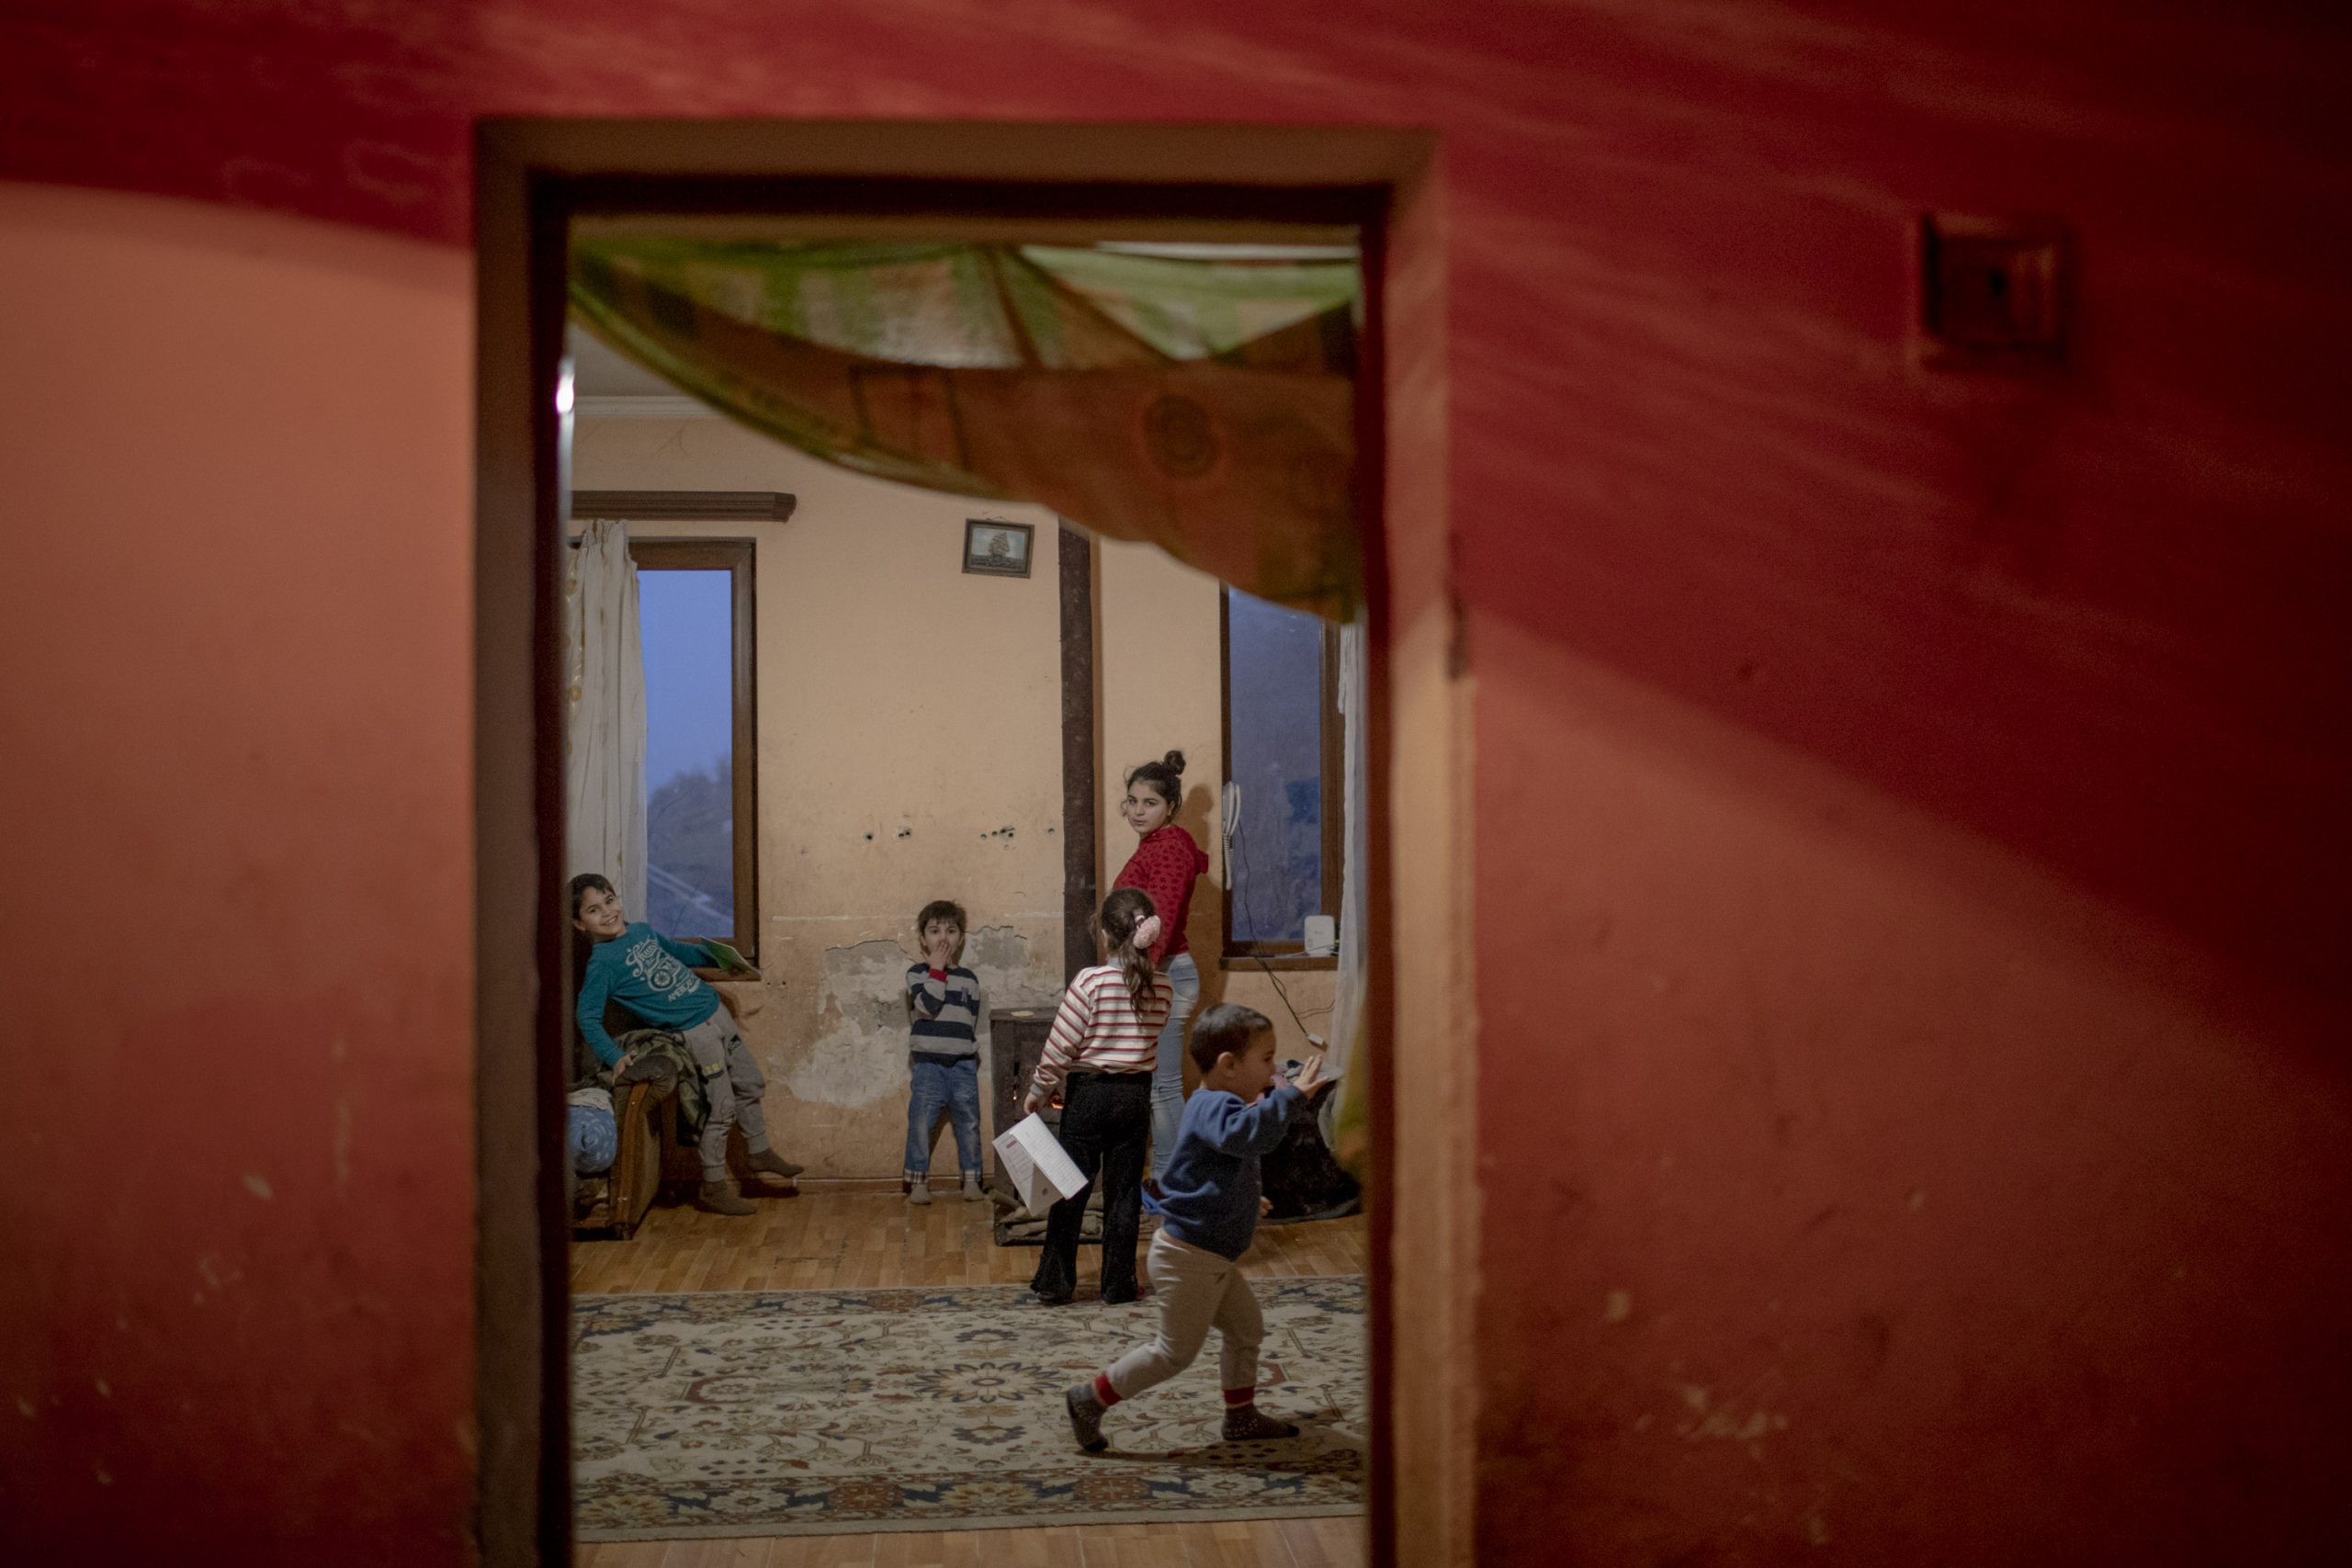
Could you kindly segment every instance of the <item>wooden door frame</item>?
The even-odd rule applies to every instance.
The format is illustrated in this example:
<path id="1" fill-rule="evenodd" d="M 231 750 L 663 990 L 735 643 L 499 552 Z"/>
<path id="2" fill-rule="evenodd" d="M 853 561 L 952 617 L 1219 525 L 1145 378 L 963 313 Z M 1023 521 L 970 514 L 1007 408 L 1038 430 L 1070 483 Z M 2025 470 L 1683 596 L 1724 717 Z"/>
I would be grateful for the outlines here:
<path id="1" fill-rule="evenodd" d="M 1080 226 L 1100 235 L 1269 238 L 1295 225 L 1354 225 L 1365 248 L 1366 328 L 1358 384 L 1356 493 L 1369 589 L 1369 1023 L 1363 1064 L 1372 1089 L 1369 1537 L 1374 1565 L 1470 1563 L 1473 1551 L 1476 1030 L 1469 980 L 1469 671 L 1452 582 L 1447 525 L 1443 215 L 1435 137 L 1424 131 L 1372 128 L 690 120 L 492 120 L 477 127 L 476 876 L 478 1534 L 485 1564 L 570 1564 L 571 1529 L 566 1220 L 560 1176 L 564 949 L 557 408 L 568 236 L 575 216 L 655 214 L 719 221 L 758 214 L 812 215 L 853 229 L 916 222 L 943 234 Z M 1399 1084 L 1411 1084 L 1410 1115 L 1399 1117 Z"/>

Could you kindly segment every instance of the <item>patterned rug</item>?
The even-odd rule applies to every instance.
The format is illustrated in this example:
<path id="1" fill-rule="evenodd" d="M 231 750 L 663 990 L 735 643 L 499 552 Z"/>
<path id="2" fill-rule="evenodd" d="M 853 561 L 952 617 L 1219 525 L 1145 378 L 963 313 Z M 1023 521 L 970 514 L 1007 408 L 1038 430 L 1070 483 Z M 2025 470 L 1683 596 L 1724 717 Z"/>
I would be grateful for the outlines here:
<path id="1" fill-rule="evenodd" d="M 1215 1339 L 1182 1377 L 1114 1410 L 1104 1425 L 1112 1450 L 1088 1456 L 1071 1440 L 1062 1391 L 1153 1331 L 1153 1304 L 1042 1306 L 1022 1286 L 582 1296 L 572 1302 L 577 1536 L 592 1541 L 1345 1515 L 1362 1510 L 1365 1304 L 1361 1276 L 1254 1280 L 1268 1325 L 1261 1370 L 1261 1406 L 1303 1427 L 1293 1441 L 1224 1445 Z"/>

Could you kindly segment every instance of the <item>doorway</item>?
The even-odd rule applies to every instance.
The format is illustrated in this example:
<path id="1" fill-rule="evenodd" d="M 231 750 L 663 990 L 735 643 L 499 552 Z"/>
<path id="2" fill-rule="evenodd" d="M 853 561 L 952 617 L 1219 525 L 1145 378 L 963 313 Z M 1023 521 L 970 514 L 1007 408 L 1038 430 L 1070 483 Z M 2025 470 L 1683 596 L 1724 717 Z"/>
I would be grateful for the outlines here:
<path id="1" fill-rule="evenodd" d="M 557 681 L 557 367 L 562 355 L 565 244 L 575 219 L 594 214 L 790 215 L 969 235 L 1061 222 L 1130 234 L 1262 238 L 1302 221 L 1350 225 L 1365 235 L 1370 300 L 1357 420 L 1356 515 L 1362 520 L 1371 617 L 1368 907 L 1374 975 L 1366 1049 L 1372 1134 L 1370 1534 L 1372 1561 L 1437 1561 L 1467 1521 L 1465 1378 L 1399 1365 L 1389 1352 L 1399 1328 L 1466 1356 L 1467 1119 L 1465 944 L 1455 874 L 1466 817 L 1459 768 L 1463 696 L 1444 584 L 1438 219 L 1427 139 L 1406 133 L 1151 130 L 1119 129 L 536 123 L 487 126 L 479 150 L 481 353 L 478 574 L 481 1089 L 482 1520 L 489 1562 L 567 1561 L 570 1524 L 564 1201 L 559 1170 L 563 1000 L 561 927 L 546 918 L 562 900 L 561 707 Z M 1392 1110 L 1399 1078 L 1441 1063 L 1405 1122 Z M 1426 1449 L 1409 1496 L 1391 1483 L 1399 1458 Z M 1396 1048 L 1408 1022 L 1430 1062 Z M 531 1051 L 491 1049 L 499 1040 L 533 1042 Z"/>

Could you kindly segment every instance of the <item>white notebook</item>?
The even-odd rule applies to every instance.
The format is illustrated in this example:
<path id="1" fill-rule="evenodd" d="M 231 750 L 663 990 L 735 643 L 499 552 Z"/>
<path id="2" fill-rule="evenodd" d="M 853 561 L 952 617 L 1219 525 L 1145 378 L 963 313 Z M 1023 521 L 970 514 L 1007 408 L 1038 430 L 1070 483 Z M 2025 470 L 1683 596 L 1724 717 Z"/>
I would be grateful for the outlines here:
<path id="1" fill-rule="evenodd" d="M 995 1138 L 993 1144 L 1025 1207 L 1034 1213 L 1041 1212 L 1056 1200 L 1075 1197 L 1087 1184 L 1042 1117 L 1033 1113 Z"/>

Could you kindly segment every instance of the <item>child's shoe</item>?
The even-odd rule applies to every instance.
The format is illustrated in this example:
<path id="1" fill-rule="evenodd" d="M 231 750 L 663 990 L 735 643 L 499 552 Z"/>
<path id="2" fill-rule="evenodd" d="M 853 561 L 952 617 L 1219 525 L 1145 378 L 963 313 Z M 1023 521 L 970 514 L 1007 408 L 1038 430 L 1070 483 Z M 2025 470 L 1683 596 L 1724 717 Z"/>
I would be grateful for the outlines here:
<path id="1" fill-rule="evenodd" d="M 1070 1386 L 1066 1392 L 1066 1404 L 1073 1434 L 1080 1447 L 1087 1452 L 1100 1452 L 1107 1447 L 1107 1440 L 1102 1434 L 1101 1426 L 1106 1412 L 1104 1407 L 1096 1398 L 1091 1382 Z"/>
<path id="2" fill-rule="evenodd" d="M 750 1168 L 755 1171 L 788 1179 L 803 1173 L 803 1166 L 785 1160 L 771 1148 L 751 1153 L 749 1160 Z"/>
<path id="3" fill-rule="evenodd" d="M 926 1206 L 933 1201 L 926 1178 L 915 1178 L 910 1180 L 907 1196 L 908 1202 L 912 1205 Z"/>
<path id="4" fill-rule="evenodd" d="M 986 1201 L 988 1194 L 978 1174 L 967 1173 L 963 1176 L 961 1193 L 963 1200 L 968 1201 Z"/>
<path id="5" fill-rule="evenodd" d="M 733 1216 L 752 1215 L 757 1213 L 756 1206 L 738 1195 L 731 1183 L 723 1180 L 716 1181 L 705 1180 L 701 1185 L 695 1201 L 696 1207 L 711 1213 Z"/>
<path id="6" fill-rule="evenodd" d="M 1256 1441 L 1295 1438 L 1300 1434 L 1298 1427 L 1265 1416 L 1252 1404 L 1227 1409 L 1223 1420 L 1222 1439 L 1228 1442 Z"/>

